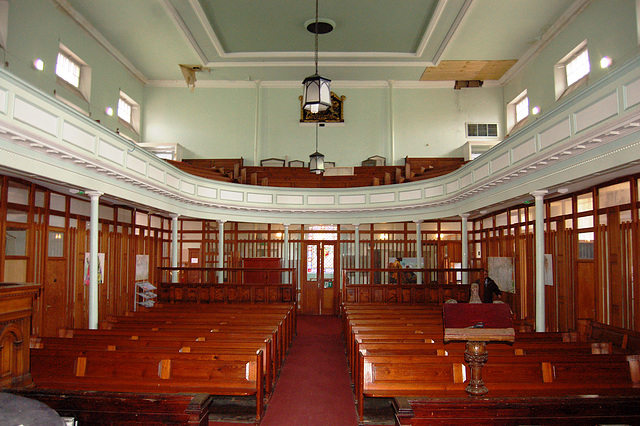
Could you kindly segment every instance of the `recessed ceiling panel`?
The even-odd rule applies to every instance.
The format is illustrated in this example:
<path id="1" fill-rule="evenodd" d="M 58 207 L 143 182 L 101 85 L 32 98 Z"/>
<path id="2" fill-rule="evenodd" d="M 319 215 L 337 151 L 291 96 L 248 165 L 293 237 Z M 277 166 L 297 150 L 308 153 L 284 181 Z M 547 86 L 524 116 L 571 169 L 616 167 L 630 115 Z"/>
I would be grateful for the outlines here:
<path id="1" fill-rule="evenodd" d="M 329 19 L 337 24 L 331 33 L 319 37 L 320 50 L 332 52 L 385 52 L 412 53 L 416 51 L 436 7 L 437 0 L 405 0 L 401 1 L 375 0 L 361 1 L 319 0 L 319 17 Z M 268 52 L 291 52 L 314 51 L 314 35 L 307 31 L 303 25 L 306 21 L 315 19 L 315 2 L 311 0 L 233 0 L 200 0 L 201 7 L 227 53 Z"/>

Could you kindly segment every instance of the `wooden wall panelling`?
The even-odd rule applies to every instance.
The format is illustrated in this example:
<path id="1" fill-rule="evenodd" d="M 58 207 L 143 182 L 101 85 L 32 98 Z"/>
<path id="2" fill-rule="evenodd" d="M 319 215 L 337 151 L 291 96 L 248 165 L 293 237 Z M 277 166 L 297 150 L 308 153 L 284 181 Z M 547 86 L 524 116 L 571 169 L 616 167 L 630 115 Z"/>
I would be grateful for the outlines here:
<path id="1" fill-rule="evenodd" d="M 606 247 L 608 251 L 609 288 L 610 298 L 609 296 L 610 324 L 617 327 L 623 327 L 623 311 L 625 306 L 624 299 L 624 290 L 622 278 L 622 264 L 620 218 L 618 208 L 607 213 L 607 239 L 608 243 Z"/>
<path id="2" fill-rule="evenodd" d="M 593 318 L 602 323 L 609 324 L 609 306 L 606 302 L 608 290 L 607 257 L 607 245 L 606 241 L 607 235 L 606 225 L 598 225 L 595 232 L 594 251 L 593 271 L 592 273 L 595 295 L 594 299 L 595 317 L 584 317 L 587 318 Z M 582 291 L 583 302 L 586 302 L 585 297 L 585 293 L 581 287 L 578 291 Z M 584 280 L 581 278 L 579 283 L 585 284 Z"/>
<path id="3" fill-rule="evenodd" d="M 622 242 L 621 253 L 622 280 L 623 288 L 623 297 L 624 305 L 622 322 L 624 328 L 634 329 L 633 308 L 633 257 L 634 252 L 633 237 L 633 225 L 629 222 L 621 223 L 621 238 Z"/>
<path id="4" fill-rule="evenodd" d="M 548 331 L 558 331 L 558 286 L 553 276 L 552 278 L 553 286 L 547 286 L 546 283 L 547 278 L 545 275 L 545 294 L 546 316 L 546 327 Z M 557 252 L 555 248 L 557 240 L 557 231 L 547 231 L 545 237 L 545 248 L 544 253 L 552 255 L 552 266 L 555 274 L 556 266 Z"/>
<path id="5" fill-rule="evenodd" d="M 112 261 L 109 257 L 108 246 L 109 248 L 109 229 L 107 224 L 99 224 L 98 229 L 98 253 L 105 253 L 105 265 L 102 265 L 102 283 L 98 282 L 98 324 L 102 323 L 110 312 L 111 296 L 109 289 L 110 281 L 109 267 L 111 266 Z"/>

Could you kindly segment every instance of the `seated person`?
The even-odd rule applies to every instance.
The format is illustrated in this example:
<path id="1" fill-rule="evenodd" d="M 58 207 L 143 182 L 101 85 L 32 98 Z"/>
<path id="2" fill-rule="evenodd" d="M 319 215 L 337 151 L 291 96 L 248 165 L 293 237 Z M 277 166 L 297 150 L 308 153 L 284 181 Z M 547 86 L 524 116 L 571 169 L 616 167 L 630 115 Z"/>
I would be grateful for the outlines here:
<path id="1" fill-rule="evenodd" d="M 412 271 L 405 271 L 404 274 L 404 282 L 407 283 L 417 283 L 417 278 L 416 274 Z M 409 264 L 405 267 L 408 269 L 409 268 Z"/>
<path id="2" fill-rule="evenodd" d="M 394 262 L 389 265 L 390 270 L 391 269 L 402 269 L 402 257 L 397 257 Z M 398 283 L 400 278 L 399 273 L 395 272 L 394 272 L 390 274 L 390 282 L 393 283 Z"/>

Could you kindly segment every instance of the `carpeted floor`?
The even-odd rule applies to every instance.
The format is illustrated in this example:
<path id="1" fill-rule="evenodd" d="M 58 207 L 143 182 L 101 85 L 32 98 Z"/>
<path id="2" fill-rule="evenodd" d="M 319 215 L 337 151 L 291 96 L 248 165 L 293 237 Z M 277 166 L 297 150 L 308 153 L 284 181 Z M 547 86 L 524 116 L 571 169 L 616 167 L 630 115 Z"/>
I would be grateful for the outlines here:
<path id="1" fill-rule="evenodd" d="M 260 426 L 346 426 L 358 424 L 355 406 L 343 344 L 340 334 L 340 323 L 338 317 L 326 316 L 311 316 L 299 315 L 298 321 L 297 335 L 285 363 L 262 422 Z"/>
<path id="2" fill-rule="evenodd" d="M 260 426 L 358 426 L 358 420 L 346 357 L 344 343 L 341 338 L 340 321 L 338 317 L 299 315 L 296 336 L 276 383 L 274 392 L 266 407 Z M 209 424 L 211 426 L 253 423 L 255 412 L 255 400 L 251 398 L 217 398 Z M 365 417 L 363 425 L 374 426 L 395 425 L 394 417 L 389 398 L 365 398 Z"/>

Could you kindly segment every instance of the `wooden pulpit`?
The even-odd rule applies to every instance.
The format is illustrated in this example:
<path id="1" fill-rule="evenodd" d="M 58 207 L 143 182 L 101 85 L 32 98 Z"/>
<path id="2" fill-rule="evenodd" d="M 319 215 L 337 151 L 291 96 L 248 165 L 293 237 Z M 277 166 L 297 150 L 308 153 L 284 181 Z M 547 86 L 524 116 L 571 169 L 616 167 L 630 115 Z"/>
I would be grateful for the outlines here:
<path id="1" fill-rule="evenodd" d="M 444 341 L 466 341 L 465 360 L 470 365 L 471 377 L 466 390 L 470 395 L 482 395 L 488 392 L 482 379 L 482 368 L 488 357 L 486 343 L 492 341 L 502 341 L 513 342 L 516 337 L 509 305 L 501 303 L 490 304 L 452 303 L 443 305 Z"/>

